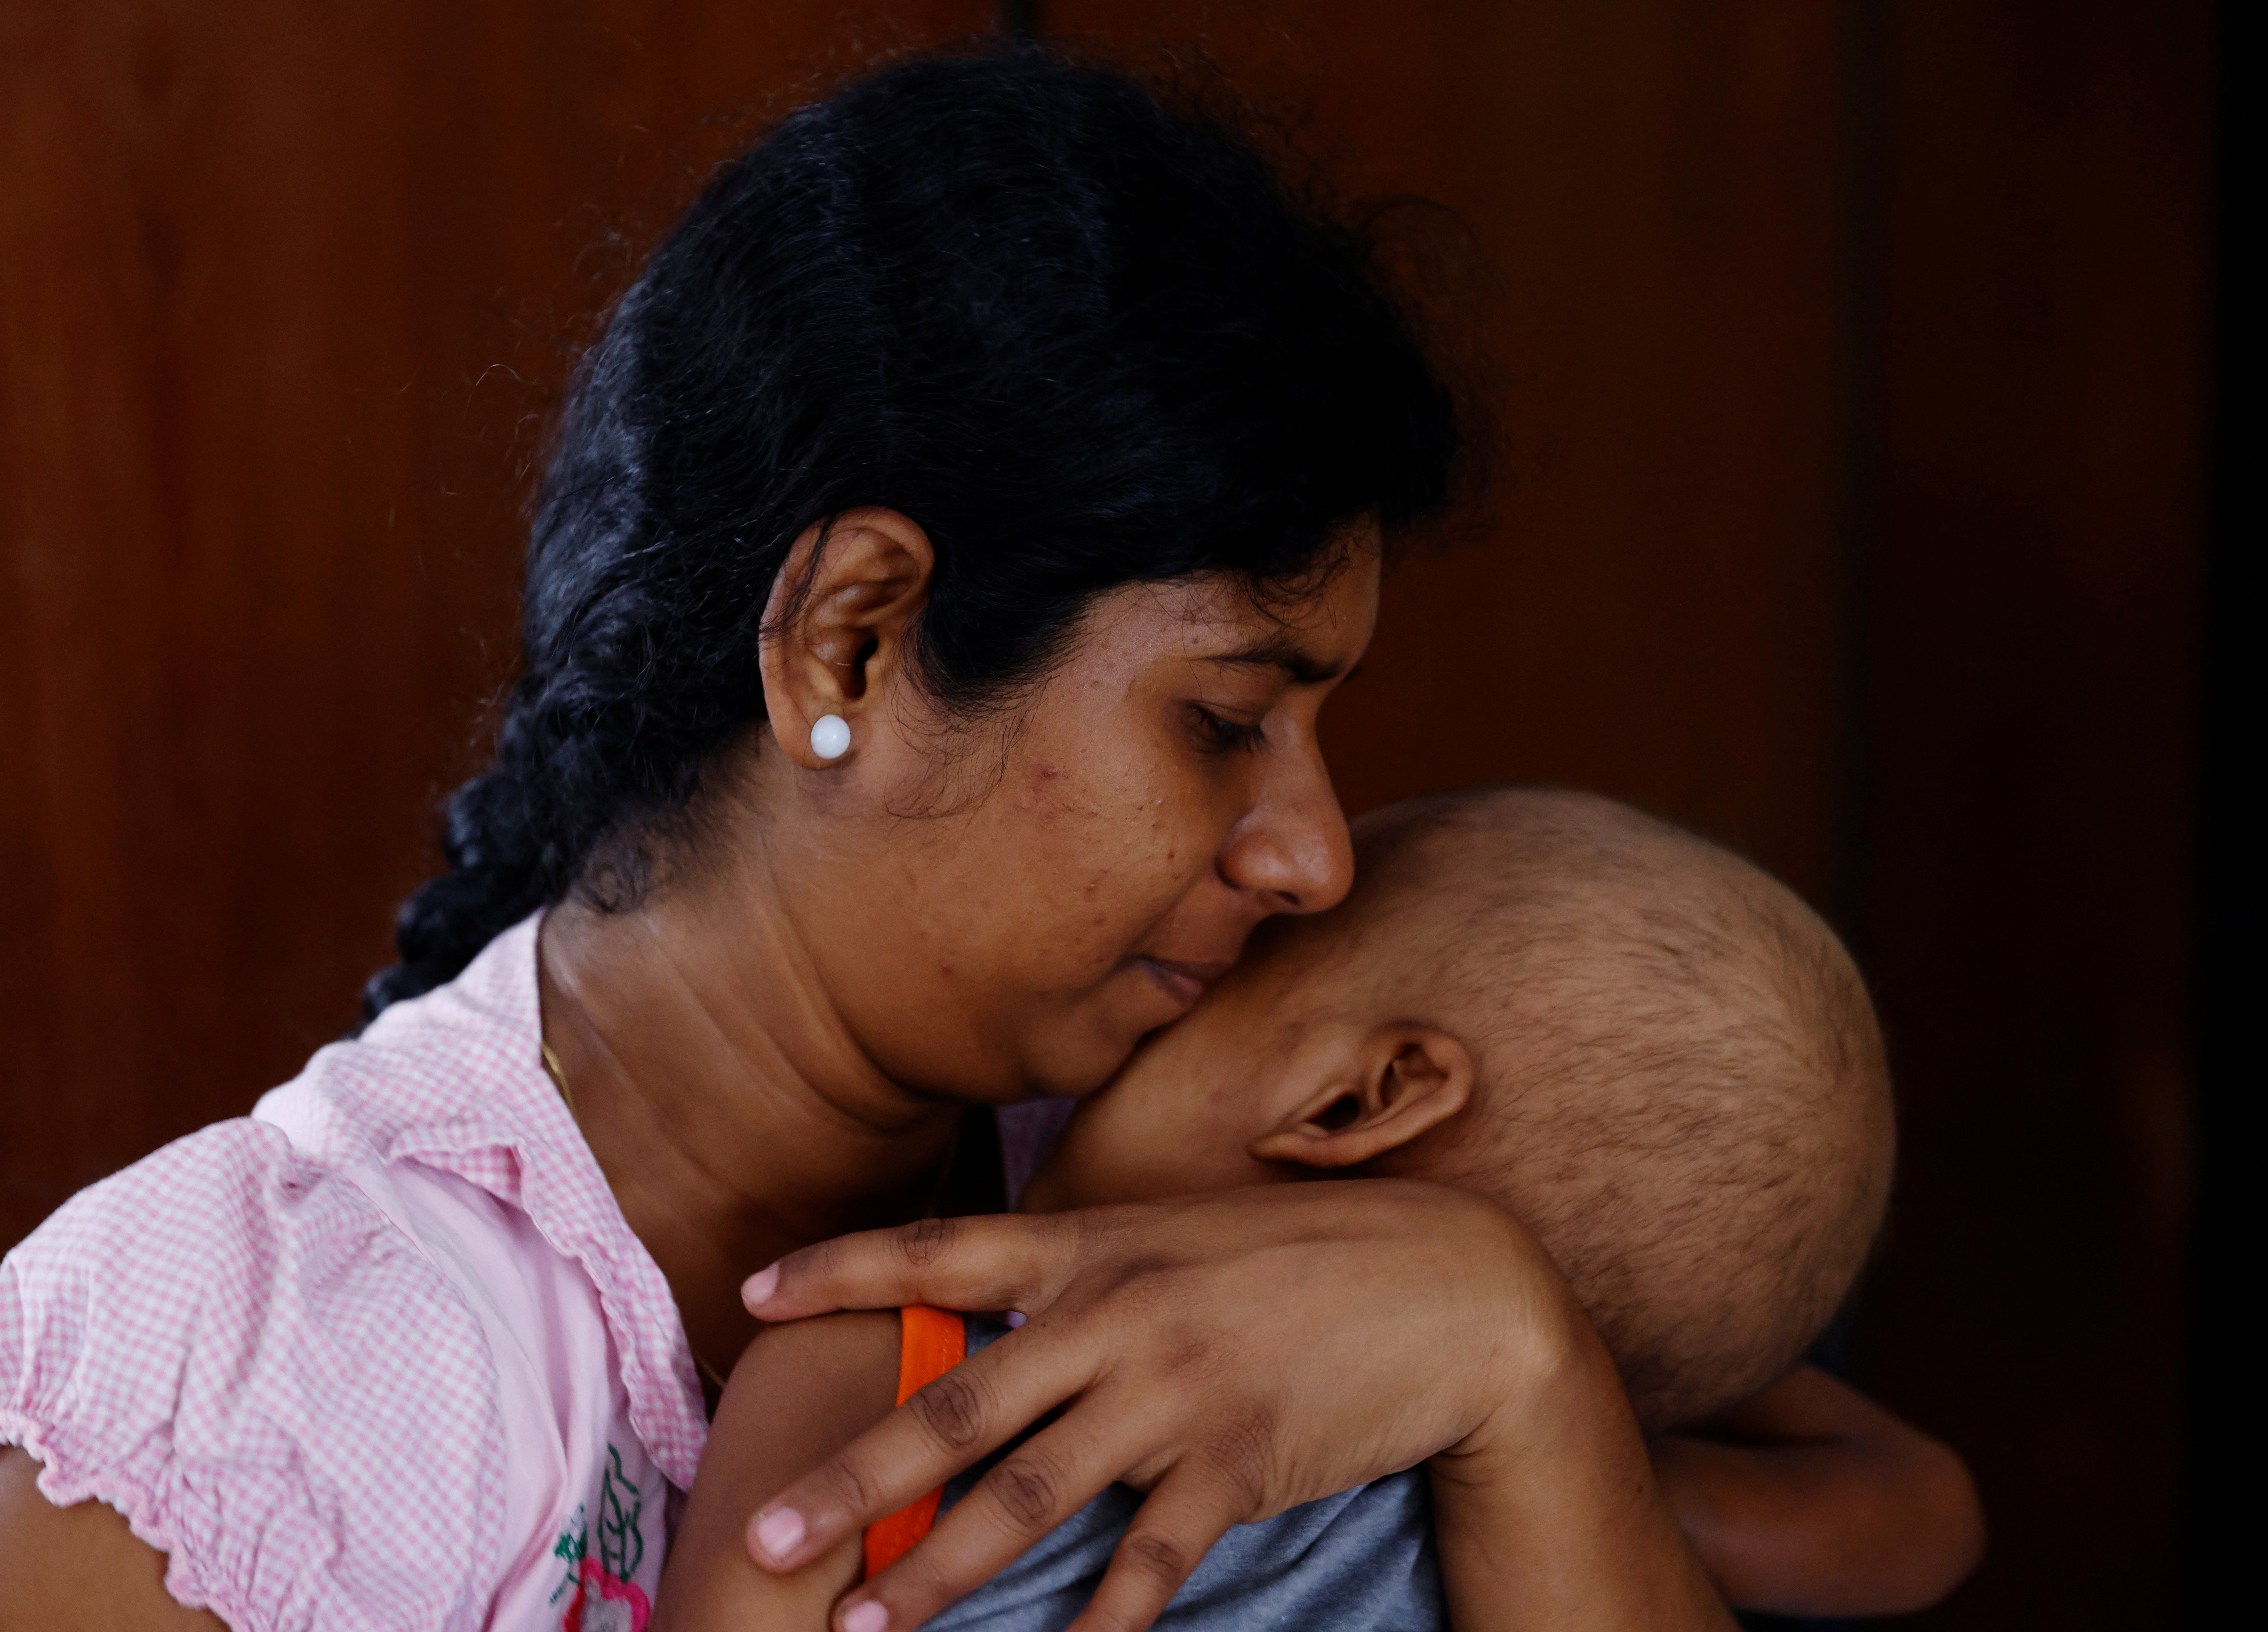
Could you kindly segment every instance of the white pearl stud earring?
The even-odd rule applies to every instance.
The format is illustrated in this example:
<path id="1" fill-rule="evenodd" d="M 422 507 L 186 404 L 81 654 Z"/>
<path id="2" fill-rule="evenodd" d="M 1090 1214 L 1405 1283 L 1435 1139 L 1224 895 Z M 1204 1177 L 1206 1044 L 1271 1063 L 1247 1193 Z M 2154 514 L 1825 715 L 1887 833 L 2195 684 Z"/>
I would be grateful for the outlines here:
<path id="1" fill-rule="evenodd" d="M 811 750 L 821 760 L 831 761 L 840 758 L 850 748 L 850 731 L 847 723 L 840 715 L 829 714 L 819 718 L 813 725 L 810 739 Z"/>

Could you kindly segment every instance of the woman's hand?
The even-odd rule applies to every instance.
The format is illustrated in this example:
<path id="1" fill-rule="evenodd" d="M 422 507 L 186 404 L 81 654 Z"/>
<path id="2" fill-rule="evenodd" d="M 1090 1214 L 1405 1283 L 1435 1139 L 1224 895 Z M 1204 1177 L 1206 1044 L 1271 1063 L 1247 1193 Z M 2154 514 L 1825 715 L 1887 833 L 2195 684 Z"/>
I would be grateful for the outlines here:
<path id="1" fill-rule="evenodd" d="M 1064 1414 L 1005 1459 L 907 1558 L 850 1593 L 836 1610 L 843 1632 L 913 1628 L 999 1570 L 1114 1480 L 1151 1491 L 1079 1628 L 1132 1632 L 1147 1626 L 1224 1531 L 1437 1457 L 1436 1482 L 1457 1510 L 1444 1529 L 1476 1539 L 1444 1550 L 1454 1603 L 1557 1615 L 1561 1627 L 1727 1625 L 1652 1484 L 1643 1445 L 1604 1351 L 1548 1259 L 1512 1218 L 1469 1193 L 1417 1181 L 1362 1180 L 1285 1185 L 1062 1215 L 932 1222 L 829 1241 L 785 1258 L 748 1283 L 748 1308 L 764 1320 L 924 1302 L 961 1310 L 1021 1310 L 1028 1323 L 936 1383 L 760 1510 L 749 1525 L 750 1552 L 762 1567 L 791 1570 L 974 1463 L 1061 1405 Z M 1501 1568 L 1503 1591 L 1476 1590 L 1471 1574 Z M 1572 1570 L 1540 1562 L 1550 1555 L 1581 1562 Z"/>

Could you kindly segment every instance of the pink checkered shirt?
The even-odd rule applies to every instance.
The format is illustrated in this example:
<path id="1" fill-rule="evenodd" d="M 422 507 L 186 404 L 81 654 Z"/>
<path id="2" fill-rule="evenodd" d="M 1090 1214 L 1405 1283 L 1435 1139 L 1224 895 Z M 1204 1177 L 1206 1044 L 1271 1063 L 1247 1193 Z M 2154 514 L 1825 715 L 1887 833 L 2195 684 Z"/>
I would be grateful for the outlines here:
<path id="1" fill-rule="evenodd" d="M 57 1504 L 100 1498 L 168 1557 L 168 1591 L 244 1632 L 488 1628 L 639 1632 L 658 1582 L 674 1494 L 689 1487 L 707 1430 L 692 1359 L 666 1278 L 627 1226 L 600 1171 L 541 1066 L 534 918 L 498 937 L 453 985 L 389 1010 L 357 1040 L 328 1047 L 246 1118 L 210 1126 L 78 1195 L 0 1263 L 0 1443 L 18 1443 L 43 1464 L 39 1488 Z"/>

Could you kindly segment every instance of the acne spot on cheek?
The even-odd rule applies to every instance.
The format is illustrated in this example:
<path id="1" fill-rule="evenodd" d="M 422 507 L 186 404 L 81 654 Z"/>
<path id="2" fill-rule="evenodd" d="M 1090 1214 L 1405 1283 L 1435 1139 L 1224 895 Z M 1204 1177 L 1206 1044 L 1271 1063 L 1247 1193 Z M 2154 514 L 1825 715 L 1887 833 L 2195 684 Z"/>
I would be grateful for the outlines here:
<path id="1" fill-rule="evenodd" d="M 1035 768 L 1029 781 L 1019 790 L 1017 803 L 1020 809 L 1028 811 L 1035 808 L 1050 795 L 1049 785 L 1063 776 L 1062 767 L 1052 763 L 1042 763 Z"/>

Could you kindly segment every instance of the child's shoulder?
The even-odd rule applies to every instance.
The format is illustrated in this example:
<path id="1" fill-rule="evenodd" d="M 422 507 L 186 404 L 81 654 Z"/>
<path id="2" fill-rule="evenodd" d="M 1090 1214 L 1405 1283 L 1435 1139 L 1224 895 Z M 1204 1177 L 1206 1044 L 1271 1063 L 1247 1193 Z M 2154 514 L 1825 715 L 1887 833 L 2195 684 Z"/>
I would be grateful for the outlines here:
<path id="1" fill-rule="evenodd" d="M 688 1628 L 824 1628 L 833 1600 L 857 1578 L 859 1564 L 858 1538 L 789 1577 L 766 1576 L 749 1560 L 745 1540 L 747 1521 L 764 1503 L 887 1415 L 896 1402 L 901 1349 L 901 1319 L 895 1311 L 828 1314 L 765 1328 L 752 1341 L 734 1369 L 720 1401 L 690 1499 L 673 1544 L 661 1595 L 672 1625 Z"/>
<path id="2" fill-rule="evenodd" d="M 734 1482 L 746 1490 L 752 1481 L 778 1487 L 820 1462 L 886 1415 L 897 1402 L 901 1356 L 901 1318 L 895 1311 L 835 1312 L 764 1328 L 752 1341 L 735 1366 L 719 1404 L 701 1469 L 703 1481 L 711 1481 L 727 1461 L 738 1467 Z"/>
<path id="3" fill-rule="evenodd" d="M 901 1318 L 896 1311 L 833 1312 L 762 1328 L 750 1342 L 733 1368 L 713 1422 L 702 1468 L 708 1473 L 720 1442 L 739 1446 L 760 1446 L 765 1459 L 798 1455 L 809 1445 L 814 1465 L 886 1415 L 897 1402 L 902 1350 Z"/>
<path id="4" fill-rule="evenodd" d="M 737 1386 L 743 1372 L 770 1386 L 797 1393 L 815 1390 L 831 1395 L 843 1388 L 880 1380 L 880 1392 L 895 1397 L 901 1343 L 901 1316 L 895 1310 L 849 1312 L 820 1315 L 762 1328 L 751 1342 L 735 1367 L 733 1380 Z M 808 1368 L 823 1363 L 833 1375 L 810 1376 Z"/>

